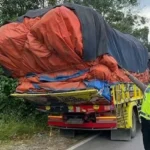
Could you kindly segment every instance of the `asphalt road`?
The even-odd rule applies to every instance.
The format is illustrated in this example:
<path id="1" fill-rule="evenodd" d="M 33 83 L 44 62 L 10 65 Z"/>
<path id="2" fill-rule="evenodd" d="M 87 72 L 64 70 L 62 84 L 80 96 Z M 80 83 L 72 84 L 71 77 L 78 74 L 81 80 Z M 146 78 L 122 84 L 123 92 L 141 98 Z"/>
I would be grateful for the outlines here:
<path id="1" fill-rule="evenodd" d="M 144 150 L 142 140 L 142 136 L 140 132 L 140 131 L 138 132 L 136 137 L 130 141 L 125 142 L 119 141 L 110 141 L 109 138 L 108 133 L 104 133 L 101 135 L 100 135 L 94 139 L 75 149 L 76 150 L 132 150 L 130 149 L 137 150 Z"/>

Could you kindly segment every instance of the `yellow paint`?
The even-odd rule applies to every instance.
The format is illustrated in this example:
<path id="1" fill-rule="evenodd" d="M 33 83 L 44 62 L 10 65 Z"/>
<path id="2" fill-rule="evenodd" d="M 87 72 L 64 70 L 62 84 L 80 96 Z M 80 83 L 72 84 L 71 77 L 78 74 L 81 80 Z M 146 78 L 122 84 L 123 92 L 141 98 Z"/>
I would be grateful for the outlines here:
<path id="1" fill-rule="evenodd" d="M 105 117 L 96 117 L 96 119 L 116 119 L 116 116 L 107 116 Z"/>
<path id="2" fill-rule="evenodd" d="M 50 106 L 46 106 L 45 108 L 46 110 L 50 110 L 52 108 Z"/>
<path id="3" fill-rule="evenodd" d="M 94 89 L 90 89 L 86 90 L 80 90 L 67 92 L 55 93 L 45 93 L 33 94 L 25 93 L 21 94 L 19 93 L 15 93 L 11 94 L 11 96 L 16 97 L 24 97 L 22 98 L 27 97 L 39 97 L 43 96 L 46 97 L 50 96 L 55 97 L 68 97 L 70 96 L 78 98 L 83 98 L 88 100 L 89 99 L 92 97 L 97 96 L 98 94 L 98 90 Z"/>
<path id="4" fill-rule="evenodd" d="M 73 111 L 73 106 L 68 106 L 68 109 L 72 111 Z"/>
<path id="5" fill-rule="evenodd" d="M 93 105 L 93 109 L 97 110 L 101 107 L 99 105 Z"/>
<path id="6" fill-rule="evenodd" d="M 62 119 L 62 116 L 48 116 L 49 119 Z"/>
<path id="7" fill-rule="evenodd" d="M 124 113 L 124 117 L 122 114 L 121 118 L 119 118 L 118 121 L 118 128 L 124 128 L 128 129 L 132 128 L 132 117 L 133 107 L 136 106 L 136 102 L 132 102 L 127 105 L 129 106 L 125 106 L 119 111 L 123 111 Z M 121 119 L 124 121 L 126 122 L 124 123 L 123 121 L 122 125 L 120 120 Z"/>
<path id="8" fill-rule="evenodd" d="M 127 108 L 126 106 L 127 113 L 127 117 L 128 115 L 127 120 L 127 126 L 125 127 L 130 128 L 132 128 L 132 117 L 133 107 L 136 106 L 136 102 L 131 102 Z"/>

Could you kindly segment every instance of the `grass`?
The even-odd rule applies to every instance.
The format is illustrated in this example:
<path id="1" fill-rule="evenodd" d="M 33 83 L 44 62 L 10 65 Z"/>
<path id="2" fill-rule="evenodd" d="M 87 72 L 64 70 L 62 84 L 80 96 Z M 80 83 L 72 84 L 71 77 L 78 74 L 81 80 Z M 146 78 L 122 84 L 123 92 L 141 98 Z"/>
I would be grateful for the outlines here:
<path id="1" fill-rule="evenodd" d="M 30 137 L 35 134 L 41 132 L 45 132 L 47 129 L 47 116 L 39 113 L 39 112 L 36 111 L 35 106 L 34 104 L 28 102 L 23 99 L 15 97 L 11 97 L 10 94 L 15 92 L 16 87 L 18 83 L 18 81 L 11 78 L 7 78 L 6 76 L 1 75 L 0 78 L 0 142 L 6 140 L 6 141 L 9 140 L 20 138 Z M 4 73 L 3 72 L 2 68 L 0 66 L 0 74 Z"/>
<path id="2" fill-rule="evenodd" d="M 47 120 L 45 115 L 37 116 L 39 117 L 32 115 L 34 116 L 30 116 L 23 118 L 21 118 L 17 116 L 5 114 L 1 114 L 0 117 L 0 140 L 3 141 L 7 140 L 24 139 L 29 138 L 33 136 L 34 134 L 44 132 L 48 130 L 46 120 Z"/>

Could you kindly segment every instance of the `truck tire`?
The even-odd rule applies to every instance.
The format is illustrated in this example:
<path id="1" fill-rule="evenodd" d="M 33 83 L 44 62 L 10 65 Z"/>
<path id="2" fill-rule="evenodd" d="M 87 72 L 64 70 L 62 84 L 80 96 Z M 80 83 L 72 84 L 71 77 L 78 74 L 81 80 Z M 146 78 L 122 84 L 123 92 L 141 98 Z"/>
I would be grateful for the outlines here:
<path id="1" fill-rule="evenodd" d="M 132 116 L 132 123 L 131 134 L 131 138 L 134 138 L 136 136 L 137 128 L 137 122 L 136 115 L 133 109 Z"/>

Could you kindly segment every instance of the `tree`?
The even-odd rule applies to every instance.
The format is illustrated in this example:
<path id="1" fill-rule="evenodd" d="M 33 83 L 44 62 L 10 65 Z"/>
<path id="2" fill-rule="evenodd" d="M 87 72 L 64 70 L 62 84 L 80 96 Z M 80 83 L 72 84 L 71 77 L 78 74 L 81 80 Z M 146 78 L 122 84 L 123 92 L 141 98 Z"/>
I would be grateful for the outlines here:
<path id="1" fill-rule="evenodd" d="M 57 2 L 57 0 L 48 0 L 48 5 L 52 5 L 52 6 L 56 4 Z"/>
<path id="2" fill-rule="evenodd" d="M 148 34 L 149 30 L 148 27 L 145 27 L 140 29 L 136 29 L 133 31 L 133 35 L 138 38 L 138 39 L 144 43 L 145 46 L 148 42 Z"/>
<path id="3" fill-rule="evenodd" d="M 15 19 L 15 18 L 24 14 L 27 10 L 31 9 L 35 9 L 39 8 L 39 0 L 31 0 L 33 1 L 27 0 L 1 0 L 0 3 L 0 23 L 2 24 L 6 21 Z"/>

